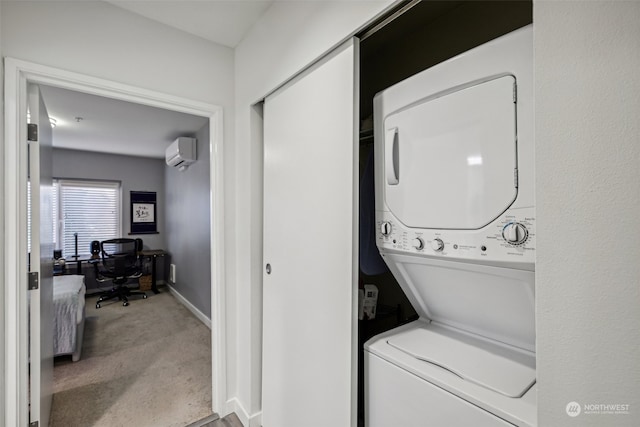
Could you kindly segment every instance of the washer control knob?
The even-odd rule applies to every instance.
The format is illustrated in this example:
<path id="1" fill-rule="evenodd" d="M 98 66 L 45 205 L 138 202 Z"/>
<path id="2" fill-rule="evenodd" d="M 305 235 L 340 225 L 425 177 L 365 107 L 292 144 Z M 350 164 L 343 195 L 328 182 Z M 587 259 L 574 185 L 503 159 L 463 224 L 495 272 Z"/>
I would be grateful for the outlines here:
<path id="1" fill-rule="evenodd" d="M 432 240 L 431 245 L 432 249 L 437 252 L 439 252 L 443 251 L 444 247 L 444 243 L 440 238 L 436 238 Z"/>
<path id="2" fill-rule="evenodd" d="M 516 222 L 511 222 L 504 226 L 502 233 L 503 237 L 507 243 L 514 245 L 520 245 L 524 243 L 527 239 L 528 235 L 528 231 L 526 227 L 522 224 Z"/>
<path id="3" fill-rule="evenodd" d="M 392 226 L 390 222 L 386 221 L 380 225 L 380 231 L 383 236 L 385 236 L 385 237 L 390 235 L 392 230 Z"/>
<path id="4" fill-rule="evenodd" d="M 412 240 L 412 246 L 416 249 L 418 250 L 422 250 L 424 247 L 424 242 L 421 237 L 417 237 Z"/>

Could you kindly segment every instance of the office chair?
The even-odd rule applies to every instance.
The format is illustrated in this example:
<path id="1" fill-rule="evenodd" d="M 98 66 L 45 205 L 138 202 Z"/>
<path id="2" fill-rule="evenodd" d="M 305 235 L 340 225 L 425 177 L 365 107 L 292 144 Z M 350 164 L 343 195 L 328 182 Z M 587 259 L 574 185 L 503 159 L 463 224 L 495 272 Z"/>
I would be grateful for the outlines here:
<path id="1" fill-rule="evenodd" d="M 100 303 L 112 299 L 117 298 L 123 302 L 123 306 L 129 306 L 128 296 L 137 295 L 141 295 L 143 299 L 148 298 L 144 292 L 137 291 L 133 291 L 126 286 L 127 280 L 138 278 L 142 275 L 141 264 L 141 260 L 138 254 L 142 247 L 142 239 L 117 238 L 103 241 L 99 243 L 100 251 L 100 257 L 89 262 L 94 265 L 97 282 L 113 281 L 113 285 L 112 289 L 101 293 L 96 303 L 96 308 L 100 308 Z M 92 241 L 92 248 L 95 248 L 95 243 Z M 103 268 L 98 268 L 100 263 Z"/>

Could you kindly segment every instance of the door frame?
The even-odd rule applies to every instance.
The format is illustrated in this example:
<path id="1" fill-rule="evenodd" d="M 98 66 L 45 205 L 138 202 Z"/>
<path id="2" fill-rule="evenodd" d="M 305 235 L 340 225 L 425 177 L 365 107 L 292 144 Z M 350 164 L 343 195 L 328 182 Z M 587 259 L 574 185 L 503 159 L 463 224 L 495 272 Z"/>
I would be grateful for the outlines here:
<path id="1" fill-rule="evenodd" d="M 225 267 L 224 256 L 223 108 L 218 106 L 73 72 L 11 58 L 5 58 L 4 89 L 5 123 L 3 148 L 4 154 L 4 208 L 0 213 L 0 224 L 4 224 L 4 242 L 1 248 L 0 256 L 4 257 L 4 270 L 0 277 L 4 291 L 4 389 L 1 393 L 4 403 L 4 425 L 28 425 L 28 316 L 27 265 L 25 257 L 18 255 L 26 253 L 27 231 L 27 146 L 19 141 L 26 141 L 26 117 L 27 83 L 44 84 L 81 92 L 209 118 L 210 134 L 209 145 L 211 154 L 210 159 L 211 296 L 212 370 L 212 410 L 225 414 L 228 400 L 227 382 L 225 305 L 226 297 L 224 282 Z"/>

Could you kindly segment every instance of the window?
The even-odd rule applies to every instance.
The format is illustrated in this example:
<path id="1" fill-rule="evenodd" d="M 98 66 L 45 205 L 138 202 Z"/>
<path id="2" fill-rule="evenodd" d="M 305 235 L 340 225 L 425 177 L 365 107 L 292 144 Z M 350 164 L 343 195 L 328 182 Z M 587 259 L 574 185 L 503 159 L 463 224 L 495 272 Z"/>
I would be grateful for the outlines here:
<path id="1" fill-rule="evenodd" d="M 62 255 L 68 259 L 76 253 L 76 233 L 77 235 L 77 254 L 86 254 L 90 253 L 90 243 L 94 240 L 103 240 L 121 237 L 121 198 L 120 183 L 114 182 L 67 180 L 54 180 L 53 194 L 55 247 L 62 250 Z"/>

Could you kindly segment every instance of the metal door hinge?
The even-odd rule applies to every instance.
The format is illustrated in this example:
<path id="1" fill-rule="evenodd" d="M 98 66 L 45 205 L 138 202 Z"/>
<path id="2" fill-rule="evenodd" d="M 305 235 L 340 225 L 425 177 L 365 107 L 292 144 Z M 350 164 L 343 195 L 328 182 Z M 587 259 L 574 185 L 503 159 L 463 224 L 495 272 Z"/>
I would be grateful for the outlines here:
<path id="1" fill-rule="evenodd" d="M 39 427 L 39 421 L 34 421 L 29 423 L 29 427 Z"/>
<path id="2" fill-rule="evenodd" d="M 39 288 L 39 276 L 38 272 L 29 272 L 28 275 L 28 290 L 35 290 Z"/>
<path id="3" fill-rule="evenodd" d="M 518 188 L 518 168 L 514 168 L 514 184 L 515 188 Z"/>
<path id="4" fill-rule="evenodd" d="M 28 137 L 28 141 L 37 141 L 38 139 L 38 124 L 34 124 L 30 123 L 32 124 L 28 124 L 28 131 L 27 135 Z"/>
<path id="5" fill-rule="evenodd" d="M 513 103 L 517 103 L 517 85 L 514 81 L 513 86 Z"/>

